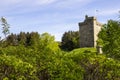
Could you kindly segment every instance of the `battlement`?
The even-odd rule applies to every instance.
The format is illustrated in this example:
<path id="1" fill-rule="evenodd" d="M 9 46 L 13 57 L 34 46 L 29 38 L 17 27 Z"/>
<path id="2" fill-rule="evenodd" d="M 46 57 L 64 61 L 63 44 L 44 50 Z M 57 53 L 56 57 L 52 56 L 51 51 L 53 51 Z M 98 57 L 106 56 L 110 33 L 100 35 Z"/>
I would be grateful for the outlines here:
<path id="1" fill-rule="evenodd" d="M 96 17 L 92 16 L 94 17 L 88 17 L 88 15 L 86 15 L 85 18 L 85 20 L 96 20 Z"/>
<path id="2" fill-rule="evenodd" d="M 89 22 L 93 23 L 91 22 L 97 19 L 94 17 L 88 17 L 86 14 L 84 22 L 80 22 L 79 25 L 79 26 L 86 25 L 87 25 L 88 21 Z"/>
<path id="3" fill-rule="evenodd" d="M 85 25 L 89 22 L 91 22 L 95 21 L 96 23 L 96 25 L 100 26 L 104 25 L 102 23 L 98 22 L 97 23 L 97 18 L 95 17 L 88 17 L 86 14 L 84 22 L 80 22 L 79 25 L 80 26 Z"/>

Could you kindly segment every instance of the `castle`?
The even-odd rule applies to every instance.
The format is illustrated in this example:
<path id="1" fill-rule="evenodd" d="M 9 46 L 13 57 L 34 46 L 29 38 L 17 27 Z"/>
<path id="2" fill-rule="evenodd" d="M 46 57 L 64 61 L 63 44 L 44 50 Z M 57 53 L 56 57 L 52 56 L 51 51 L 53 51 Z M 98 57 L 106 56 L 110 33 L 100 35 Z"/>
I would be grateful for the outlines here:
<path id="1" fill-rule="evenodd" d="M 101 30 L 102 24 L 98 22 L 97 21 L 96 17 L 88 17 L 86 14 L 84 22 L 80 22 L 79 25 L 80 39 L 80 45 L 81 49 L 83 47 L 96 47 L 97 46 L 97 42 L 95 41 L 99 38 L 97 36 L 100 30 Z"/>

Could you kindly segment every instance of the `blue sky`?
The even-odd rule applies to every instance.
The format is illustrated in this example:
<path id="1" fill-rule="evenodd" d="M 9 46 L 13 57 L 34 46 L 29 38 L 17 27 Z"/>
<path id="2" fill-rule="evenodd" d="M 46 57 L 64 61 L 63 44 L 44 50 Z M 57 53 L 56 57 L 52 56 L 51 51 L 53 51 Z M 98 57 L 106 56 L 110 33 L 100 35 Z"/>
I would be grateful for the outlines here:
<path id="1" fill-rule="evenodd" d="M 19 33 L 20 31 L 29 32 L 36 31 L 40 33 L 41 34 L 45 32 L 47 32 L 51 34 L 52 35 L 54 35 L 57 41 L 60 41 L 62 36 L 65 31 L 69 31 L 70 30 L 75 31 L 79 30 L 78 23 L 84 21 L 84 17 L 87 13 L 88 16 L 96 16 L 98 21 L 102 23 L 105 23 L 110 19 L 118 20 L 118 11 L 120 11 L 120 1 L 118 0 L 0 0 L 0 17 L 4 16 L 7 20 L 10 25 L 10 32 L 13 33 Z M 98 10 L 97 12 L 95 11 Z"/>

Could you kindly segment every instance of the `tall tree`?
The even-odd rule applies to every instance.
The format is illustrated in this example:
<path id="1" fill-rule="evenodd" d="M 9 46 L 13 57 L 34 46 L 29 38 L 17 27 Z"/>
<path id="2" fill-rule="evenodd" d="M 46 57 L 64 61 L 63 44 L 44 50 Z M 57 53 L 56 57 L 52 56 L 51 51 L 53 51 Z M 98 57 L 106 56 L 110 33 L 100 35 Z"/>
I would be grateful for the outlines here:
<path id="1" fill-rule="evenodd" d="M 99 44 L 102 43 L 103 47 L 103 49 L 104 53 L 108 54 L 110 57 L 120 59 L 120 23 L 117 21 L 109 20 L 107 24 L 105 25 L 104 26 L 101 31 L 98 35 L 99 39 L 98 40 Z"/>
<path id="2" fill-rule="evenodd" d="M 40 35 L 40 45 L 39 43 L 41 50 L 42 48 L 42 52 L 45 48 L 46 49 L 45 52 L 46 50 L 53 51 L 58 51 L 59 49 L 58 43 L 54 41 L 56 40 L 55 39 L 53 35 L 52 37 L 51 35 L 47 33 L 44 33 Z"/>
<path id="3" fill-rule="evenodd" d="M 1 19 L 2 24 L 0 25 L 4 26 L 2 28 L 3 32 L 2 30 L 3 35 L 4 33 L 5 39 L 6 37 L 10 32 L 9 31 L 9 27 L 10 29 L 8 22 L 7 24 L 7 20 L 3 17 Z"/>
<path id="4" fill-rule="evenodd" d="M 18 45 L 18 39 L 16 34 L 10 33 L 12 34 L 8 35 L 6 39 L 7 45 L 14 45 L 12 46 Z"/>
<path id="5" fill-rule="evenodd" d="M 7 44 L 8 45 L 14 45 L 12 46 L 22 45 L 28 47 L 26 46 L 37 47 L 40 41 L 38 32 L 34 32 L 28 33 L 30 32 L 24 33 L 26 32 L 20 32 L 20 33 L 16 35 L 16 34 L 11 33 L 11 34 L 7 36 L 5 41 Z"/>
<path id="6" fill-rule="evenodd" d="M 40 39 L 39 40 L 40 34 L 39 36 L 38 32 L 31 32 L 29 36 L 30 41 L 29 39 L 29 45 L 33 47 L 37 47 L 39 45 Z"/>
<path id="7" fill-rule="evenodd" d="M 20 32 L 20 34 L 18 34 L 18 43 L 21 45 L 26 45 L 26 33 L 24 32 Z"/>
<path id="8" fill-rule="evenodd" d="M 67 31 L 69 32 L 65 32 L 62 37 L 62 40 L 60 48 L 61 46 L 61 49 L 65 50 L 70 51 L 74 49 L 79 47 L 79 31 Z"/>

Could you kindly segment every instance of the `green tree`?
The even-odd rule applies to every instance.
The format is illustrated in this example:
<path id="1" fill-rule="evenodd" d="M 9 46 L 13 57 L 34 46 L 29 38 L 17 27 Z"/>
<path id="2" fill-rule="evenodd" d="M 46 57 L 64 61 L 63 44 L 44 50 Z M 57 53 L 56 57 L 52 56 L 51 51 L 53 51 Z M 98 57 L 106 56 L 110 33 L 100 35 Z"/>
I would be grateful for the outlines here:
<path id="1" fill-rule="evenodd" d="M 21 45 L 26 45 L 26 33 L 24 32 L 19 32 L 21 33 L 17 35 L 18 44 Z"/>
<path id="2" fill-rule="evenodd" d="M 40 45 L 39 45 L 41 49 L 44 49 L 42 50 L 46 49 L 52 51 L 58 51 L 59 49 L 58 43 L 54 41 L 56 40 L 55 39 L 53 35 L 52 37 L 51 35 L 47 33 L 44 33 L 40 35 Z"/>
<path id="3" fill-rule="evenodd" d="M 2 30 L 3 35 L 4 33 L 5 39 L 6 37 L 10 32 L 9 31 L 9 27 L 10 29 L 8 22 L 7 24 L 7 20 L 3 17 L 1 19 L 2 24 L 0 25 L 4 26 L 2 28 L 3 32 Z"/>
<path id="4" fill-rule="evenodd" d="M 13 46 L 18 45 L 17 35 L 12 33 L 11 34 L 7 36 L 6 41 L 7 45 L 12 45 Z"/>
<path id="5" fill-rule="evenodd" d="M 29 45 L 33 47 L 33 48 L 38 47 L 38 46 L 40 43 L 40 34 L 39 36 L 38 32 L 31 32 L 29 36 L 30 41 L 29 39 Z M 28 39 L 28 38 L 27 37 L 27 39 Z"/>
<path id="6" fill-rule="evenodd" d="M 65 50 L 70 51 L 76 48 L 79 48 L 79 31 L 67 31 L 69 32 L 65 32 L 62 37 L 61 47 L 60 45 L 61 49 Z"/>
<path id="7" fill-rule="evenodd" d="M 110 57 L 120 59 L 120 23 L 117 21 L 109 20 L 107 24 L 104 25 L 104 26 L 98 35 L 99 39 L 98 40 L 99 45 L 101 42 L 103 46 L 103 49 L 104 53 L 108 54 Z"/>
<path id="8" fill-rule="evenodd" d="M 3 42 L 6 42 L 8 47 L 10 45 L 15 46 L 22 45 L 28 47 L 28 46 L 34 48 L 32 47 L 37 47 L 39 45 L 40 39 L 40 34 L 39 36 L 38 32 L 34 32 L 28 33 L 30 32 L 24 33 L 26 32 L 21 32 L 18 34 L 17 35 L 12 33 L 5 38 L 7 39 Z"/>

